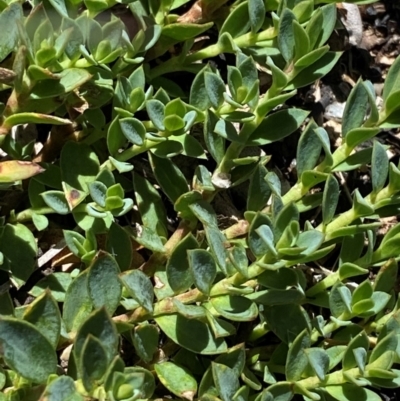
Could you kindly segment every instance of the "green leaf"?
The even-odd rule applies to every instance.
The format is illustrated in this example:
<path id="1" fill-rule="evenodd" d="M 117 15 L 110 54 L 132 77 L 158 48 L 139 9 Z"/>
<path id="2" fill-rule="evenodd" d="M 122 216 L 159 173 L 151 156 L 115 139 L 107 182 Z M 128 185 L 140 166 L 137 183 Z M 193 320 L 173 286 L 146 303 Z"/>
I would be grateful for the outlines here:
<path id="1" fill-rule="evenodd" d="M 206 159 L 206 155 L 205 155 L 203 146 L 198 140 L 188 133 L 187 134 L 177 135 L 170 137 L 170 141 L 174 141 L 181 144 L 182 151 L 181 151 L 183 155 L 200 159 Z"/>
<path id="2" fill-rule="evenodd" d="M 47 206 L 51 208 L 57 213 L 63 215 L 67 215 L 70 211 L 69 206 L 64 193 L 65 192 L 52 190 L 51 191 L 47 191 L 41 194 L 43 199 Z"/>
<path id="3" fill-rule="evenodd" d="M 61 160 L 60 162 L 62 174 L 62 180 L 72 187 L 79 190 L 86 191 L 89 183 L 94 181 L 99 171 L 99 161 L 95 152 L 86 144 L 72 141 L 68 141 L 63 147 L 61 153 Z M 71 160 L 75 161 L 71 164 Z"/>
<path id="4" fill-rule="evenodd" d="M 234 100 L 238 101 L 238 91 L 242 84 L 243 83 L 242 76 L 239 69 L 233 66 L 228 65 L 227 67 L 228 73 L 228 85 L 230 93 Z"/>
<path id="5" fill-rule="evenodd" d="M 111 123 L 108 128 L 107 135 L 107 145 L 109 153 L 114 156 L 117 156 L 120 149 L 124 147 L 127 143 L 127 139 L 122 131 L 121 127 L 119 123 L 119 117 L 116 117 Z"/>
<path id="6" fill-rule="evenodd" d="M 293 28 L 295 43 L 295 59 L 298 60 L 309 53 L 310 49 L 310 43 L 308 35 L 306 31 L 300 24 L 300 23 L 295 20 L 294 20 L 292 24 L 293 24 Z M 310 64 L 316 60 L 312 59 L 310 59 Z"/>
<path id="7" fill-rule="evenodd" d="M 204 79 L 206 91 L 210 101 L 211 105 L 217 110 L 223 103 L 224 99 L 223 93 L 224 94 L 226 90 L 225 88 L 225 84 L 221 78 L 215 73 L 209 72 L 205 72 Z"/>
<path id="8" fill-rule="evenodd" d="M 55 350 L 57 346 L 60 335 L 61 325 L 61 318 L 58 305 L 56 301 L 52 296 L 49 290 L 47 290 L 42 294 L 24 311 L 23 320 L 24 320 L 34 325 L 49 341 Z"/>
<path id="9" fill-rule="evenodd" d="M 319 38 L 321 38 L 324 25 L 324 18 L 322 10 L 322 8 L 319 8 L 315 10 L 315 11 L 312 15 L 306 27 L 306 31 L 309 37 L 310 41 L 310 49 L 314 49 L 319 46 Z"/>
<path id="10" fill-rule="evenodd" d="M 65 302 L 65 295 L 68 288 L 72 281 L 72 278 L 69 273 L 57 272 L 49 275 L 40 280 L 29 292 L 29 294 L 35 297 L 39 297 L 47 289 L 51 290 L 51 294 L 57 302 Z"/>
<path id="11" fill-rule="evenodd" d="M 109 155 L 109 159 L 112 165 L 116 168 L 119 173 L 123 173 L 132 171 L 133 169 L 133 165 L 129 163 L 125 162 L 121 162 L 117 160 L 110 156 Z"/>
<path id="12" fill-rule="evenodd" d="M 251 250 L 255 256 L 262 256 L 268 252 L 274 254 L 274 249 L 270 246 L 270 242 L 265 241 L 267 229 L 265 227 L 269 227 L 273 238 L 273 231 L 272 233 L 273 226 L 271 220 L 266 214 L 258 213 L 257 214 L 251 223 L 248 235 L 248 240 L 249 246 Z M 260 233 L 256 231 L 263 226 L 264 226 L 262 233 L 264 235 L 260 237 Z"/>
<path id="13" fill-rule="evenodd" d="M 313 64 L 301 70 L 289 84 L 285 89 L 290 90 L 303 87 L 308 85 L 316 81 L 324 76 L 331 71 L 331 70 L 336 64 L 340 57 L 341 57 L 342 53 L 338 52 L 327 52 Z"/>
<path id="14" fill-rule="evenodd" d="M 49 0 L 50 3 L 59 14 L 62 17 L 68 18 L 68 14 L 66 6 L 64 0 Z"/>
<path id="15" fill-rule="evenodd" d="M 272 114 L 267 116 L 255 131 L 251 135 L 246 145 L 249 146 L 259 146 L 272 143 L 282 139 L 291 134 L 298 129 L 307 117 L 310 112 L 299 109 L 288 109 L 284 110 L 281 110 Z"/>
<path id="16" fill-rule="evenodd" d="M 119 183 L 117 183 L 112 185 L 108 188 L 107 189 L 106 194 L 107 198 L 110 197 L 114 197 L 123 198 L 124 196 L 124 190 L 121 184 Z"/>
<path id="17" fill-rule="evenodd" d="M 362 373 L 364 373 L 367 359 L 367 351 L 363 348 L 360 347 L 353 350 L 353 353 L 355 358 L 357 362 L 357 365 Z"/>
<path id="18" fill-rule="evenodd" d="M 248 259 L 245 247 L 240 245 L 237 245 L 233 247 L 229 253 L 229 258 L 232 263 L 238 272 L 244 276 L 244 277 L 248 278 Z"/>
<path id="19" fill-rule="evenodd" d="M 89 295 L 92 301 L 94 308 L 99 308 L 104 307 L 111 316 L 114 313 L 118 306 L 120 301 L 122 290 L 122 286 L 118 276 L 119 268 L 114 258 L 107 254 L 101 253 L 96 259 L 89 269 L 88 278 L 88 287 Z"/>
<path id="20" fill-rule="evenodd" d="M 70 251 L 76 256 L 77 256 L 81 258 L 86 252 L 86 250 L 83 245 L 86 239 L 83 235 L 80 234 L 75 231 L 65 230 L 63 230 L 63 231 L 65 242 Z"/>
<path id="21" fill-rule="evenodd" d="M 269 328 L 285 343 L 290 343 L 305 329 L 310 329 L 310 325 L 304 309 L 300 305 L 292 304 L 287 304 L 285 305 L 276 305 L 265 308 L 264 312 L 261 312 L 266 319 Z"/>
<path id="22" fill-rule="evenodd" d="M 353 291 L 352 298 L 352 305 L 354 305 L 358 302 L 365 300 L 366 300 L 372 297 L 373 291 L 372 284 L 367 280 L 358 285 L 358 287 Z"/>
<path id="23" fill-rule="evenodd" d="M 13 302 L 10 296 L 9 292 L 3 292 L 0 296 L 0 302 L 1 300 L 0 307 L 0 317 L 2 316 L 6 317 L 7 316 L 13 317 L 15 308 L 14 307 Z M 0 372 L 0 388 L 2 387 L 1 382 L 1 369 Z"/>
<path id="24" fill-rule="evenodd" d="M 371 164 L 371 179 L 372 183 L 373 193 L 376 194 L 383 188 L 386 182 L 389 170 L 389 160 L 387 155 L 386 150 L 378 141 L 374 141 Z"/>
<path id="25" fill-rule="evenodd" d="M 300 380 L 304 371 L 307 367 L 308 363 L 307 354 L 305 353 L 305 349 L 311 347 L 311 342 L 309 334 L 307 330 L 303 330 L 296 338 L 292 343 L 289 348 L 286 363 L 285 373 L 287 381 L 295 382 Z"/>
<path id="26" fill-rule="evenodd" d="M 63 320 L 69 333 L 71 331 L 75 332 L 92 312 L 93 308 L 92 302 L 88 290 L 88 271 L 85 270 L 73 280 L 69 286 L 65 295 L 65 300 L 63 308 Z"/>
<path id="27" fill-rule="evenodd" d="M 17 45 L 19 37 L 18 30 L 18 23 L 22 20 L 23 14 L 21 5 L 18 3 L 11 3 L 8 7 L 1 11 L 0 18 L 0 26 L 5 30 L 3 31 L 8 33 L 5 35 L 1 35 L 0 44 L 0 63 L 14 50 Z"/>
<path id="28" fill-rule="evenodd" d="M 353 87 L 353 88 L 347 100 L 342 119 L 342 134 L 344 138 L 350 130 L 361 127 L 363 123 L 369 103 L 368 100 L 368 93 L 361 80 Z"/>
<path id="29" fill-rule="evenodd" d="M 400 170 L 392 163 L 390 163 L 389 168 L 389 182 L 388 187 L 389 193 L 393 194 L 399 191 L 400 189 Z"/>
<path id="30" fill-rule="evenodd" d="M 154 173 L 159 184 L 165 193 L 170 199 L 174 204 L 180 196 L 188 191 L 188 186 L 185 178 L 181 171 L 176 166 L 171 160 L 164 158 L 160 158 L 154 155 L 149 154 L 150 162 Z"/>
<path id="31" fill-rule="evenodd" d="M 250 26 L 249 5 L 245 2 L 240 4 L 231 11 L 225 20 L 221 28 L 219 33 L 221 37 L 225 33 L 229 33 L 233 39 L 246 33 L 250 30 Z"/>
<path id="32" fill-rule="evenodd" d="M 366 164 L 370 163 L 372 155 L 372 148 L 371 147 L 364 149 L 355 153 L 348 157 L 347 157 L 345 161 L 337 165 L 331 172 L 338 172 L 336 171 L 342 172 L 349 171 L 357 169 Z"/>
<path id="33" fill-rule="evenodd" d="M 200 110 L 204 111 L 208 110 L 211 104 L 207 94 L 207 91 L 205 85 L 205 73 L 210 71 L 209 65 L 206 65 L 195 77 L 192 84 L 190 91 L 190 101 L 189 99 L 190 104 Z"/>
<path id="34" fill-rule="evenodd" d="M 294 269 L 288 268 L 280 268 L 276 270 L 265 270 L 262 274 L 258 276 L 258 282 L 263 286 L 269 288 L 280 289 L 285 290 L 289 287 L 298 287 L 299 283 L 299 276 Z"/>
<path id="35" fill-rule="evenodd" d="M 5 119 L 3 123 L 3 127 L 10 129 L 14 126 L 22 124 L 26 124 L 30 123 L 35 124 L 42 124 L 63 125 L 67 125 L 71 124 L 71 120 L 61 118 L 56 116 L 30 112 L 26 112 L 22 113 L 17 113 L 10 116 Z"/>
<path id="36" fill-rule="evenodd" d="M 89 184 L 89 191 L 90 195 L 95 202 L 101 207 L 105 207 L 106 201 L 106 196 L 107 188 L 102 182 L 96 181 L 94 182 Z"/>
<path id="37" fill-rule="evenodd" d="M 379 128 L 369 127 L 366 128 L 363 127 L 359 128 L 355 128 L 348 132 L 345 139 L 346 141 L 347 146 L 351 149 L 353 149 L 358 145 L 376 136 L 380 130 Z"/>
<path id="38" fill-rule="evenodd" d="M 225 154 L 225 139 L 220 135 L 215 133 L 215 127 L 219 119 L 211 110 L 207 110 L 205 114 L 205 120 L 203 128 L 204 135 L 204 139 L 208 150 L 213 158 L 217 163 L 221 162 Z"/>
<path id="39" fill-rule="evenodd" d="M 119 337 L 116 329 L 114 323 L 104 308 L 94 311 L 84 322 L 79 329 L 75 338 L 74 347 L 74 352 L 76 359 L 78 362 L 82 359 L 85 342 L 90 334 L 100 341 L 105 350 L 108 364 L 114 359 L 118 352 L 118 347 Z"/>
<path id="40" fill-rule="evenodd" d="M 235 371 L 229 367 L 220 363 L 212 362 L 212 372 L 214 380 L 219 396 L 222 401 L 231 401 L 233 396 L 240 387 L 239 382 L 237 375 Z"/>
<path id="41" fill-rule="evenodd" d="M 0 317 L 0 341 L 2 345 L 2 357 L 8 366 L 24 378 L 36 383 L 45 383 L 50 375 L 56 373 L 57 361 L 56 354 L 49 340 L 36 328 L 30 323 L 12 318 L 4 317 Z"/>
<path id="42" fill-rule="evenodd" d="M 182 153 L 183 151 L 183 147 L 181 143 L 177 141 L 171 140 L 165 140 L 167 141 L 160 142 L 155 148 L 151 149 L 151 153 L 155 155 L 160 158 L 164 158 L 169 159 L 173 157 Z"/>
<path id="43" fill-rule="evenodd" d="M 176 343 L 185 348 L 193 352 L 208 355 L 223 353 L 227 350 L 227 346 L 224 340 L 220 338 L 215 339 L 208 325 L 196 319 L 188 319 L 178 314 L 172 314 L 170 315 L 159 316 L 155 318 L 157 323 L 165 334 Z M 192 335 L 196 332 L 196 336 Z"/>
<path id="44" fill-rule="evenodd" d="M 320 156 L 322 147 L 321 142 L 318 136 L 316 135 L 315 130 L 317 126 L 313 120 L 307 126 L 301 135 L 298 143 L 296 161 L 297 159 L 297 174 L 299 178 L 304 171 L 311 170 L 315 167 L 317 163 Z"/>
<path id="45" fill-rule="evenodd" d="M 190 233 L 178 243 L 173 250 L 167 263 L 166 268 L 168 282 L 175 293 L 180 293 L 185 291 L 190 288 L 194 281 L 193 272 L 190 268 L 187 251 L 190 250 L 196 249 L 199 245 L 194 236 Z"/>
<path id="46" fill-rule="evenodd" d="M 3 263 L 1 269 L 10 272 L 13 278 L 17 280 L 27 281 L 34 269 L 36 264 L 36 258 L 38 250 L 34 235 L 32 233 L 26 226 L 18 223 L 13 225 L 9 224 L 5 225 L 2 232 L 0 244 L 0 251 L 3 256 Z M 16 283 L 18 289 L 21 283 Z"/>
<path id="47" fill-rule="evenodd" d="M 293 395 L 293 388 L 292 390 L 293 385 L 292 383 L 284 382 L 279 382 L 277 383 L 272 385 L 267 388 L 268 393 L 272 395 L 273 398 L 271 399 L 266 398 L 267 401 L 289 401 L 292 399 Z"/>
<path id="48" fill-rule="evenodd" d="M 171 362 L 156 363 L 154 367 L 158 377 L 163 385 L 170 391 L 174 394 L 181 398 L 189 400 L 193 400 L 195 395 L 197 391 L 197 383 L 195 379 L 189 370 L 175 363 Z"/>
<path id="49" fill-rule="evenodd" d="M 164 120 L 165 111 L 165 107 L 163 103 L 161 101 L 154 99 L 146 101 L 146 109 L 150 119 L 156 128 L 160 131 L 165 131 Z"/>
<path id="50" fill-rule="evenodd" d="M 329 38 L 330 38 L 333 31 L 335 29 L 336 23 L 335 19 L 337 15 L 337 10 L 335 4 L 328 4 L 321 7 L 322 14 L 323 18 L 322 29 L 322 34 L 318 38 L 316 46 L 320 46 L 324 45 Z"/>
<path id="51" fill-rule="evenodd" d="M 227 240 L 225 236 L 219 229 L 217 226 L 210 225 L 206 225 L 204 227 L 207 240 L 211 251 L 218 265 L 223 273 L 227 274 L 226 266 L 227 262 L 227 252 L 226 250 Z"/>
<path id="52" fill-rule="evenodd" d="M 293 23 L 296 19 L 295 15 L 286 7 L 280 17 L 279 23 L 278 44 L 279 49 L 282 56 L 288 64 L 292 60 L 294 56 L 295 36 L 294 37 Z"/>
<path id="53" fill-rule="evenodd" d="M 153 286 L 150 280 L 142 271 L 138 270 L 131 270 L 123 273 L 120 277 L 130 296 L 134 299 L 143 307 L 149 312 L 153 312 L 153 308 L 154 292 Z"/>
<path id="54" fill-rule="evenodd" d="M 206 31 L 213 26 L 212 22 L 204 24 L 182 23 L 174 23 L 164 26 L 162 30 L 162 35 L 176 40 L 180 42 L 196 37 L 202 33 Z"/>
<path id="55" fill-rule="evenodd" d="M 339 199 L 339 185 L 334 175 L 330 174 L 325 184 L 323 196 L 322 204 L 323 224 L 328 224 L 334 218 Z"/>
<path id="56" fill-rule="evenodd" d="M 158 348 L 159 342 L 159 332 L 155 325 L 144 323 L 135 327 L 132 336 L 133 343 L 136 352 L 140 358 L 147 362 L 151 361 Z"/>
<path id="57" fill-rule="evenodd" d="M 369 360 L 369 364 L 376 363 L 379 358 L 385 353 L 389 351 L 391 351 L 396 352 L 398 345 L 398 337 L 395 332 L 391 332 L 383 338 L 379 340 L 377 345 L 372 351 Z M 391 367 L 387 367 L 388 370 Z M 382 368 L 386 369 L 386 367 Z"/>
<path id="58" fill-rule="evenodd" d="M 211 298 L 212 305 L 217 312 L 222 316 L 228 320 L 239 321 L 250 321 L 256 318 L 258 314 L 258 309 L 255 303 L 245 297 L 233 295 L 225 295 Z"/>
<path id="59" fill-rule="evenodd" d="M 258 291 L 246 296 L 246 298 L 251 300 L 259 304 L 266 305 L 281 305 L 289 303 L 297 304 L 296 303 L 300 304 L 304 299 L 304 293 L 296 289 L 267 289 L 269 290 Z"/>
<path id="60" fill-rule="evenodd" d="M 313 0 L 304 0 L 297 3 L 293 8 L 293 12 L 296 16 L 297 20 L 301 23 L 305 22 L 309 20 L 314 10 L 314 5 Z"/>
<path id="61" fill-rule="evenodd" d="M 132 226 L 128 231 L 132 236 L 135 240 L 137 242 L 146 248 L 154 252 L 164 253 L 165 251 L 163 243 L 160 237 L 153 231 L 147 227 L 140 226 L 139 224 L 136 224 L 134 229 Z"/>
<path id="62" fill-rule="evenodd" d="M 398 272 L 398 265 L 394 259 L 390 259 L 382 266 L 376 276 L 375 281 L 373 285 L 374 291 L 380 291 L 390 293 L 394 287 L 396 279 Z"/>
<path id="63" fill-rule="evenodd" d="M 41 99 L 64 95 L 77 89 L 90 80 L 92 76 L 87 70 L 76 68 L 66 68 L 59 75 L 59 81 L 55 82 L 51 85 L 48 85 L 48 80 L 40 80 L 33 88 L 31 96 L 35 99 Z M 51 119 L 56 117 L 43 115 L 45 116 L 36 115 L 37 119 L 41 118 L 48 119 L 48 123 L 51 123 Z M 23 113 L 22 115 L 26 116 L 31 115 L 30 119 L 35 117 L 35 113 Z M 55 119 L 55 124 L 60 124 L 63 120 L 59 118 L 57 123 Z M 37 123 L 41 123 L 39 119 Z M 42 123 L 45 123 L 44 119 Z"/>
<path id="64" fill-rule="evenodd" d="M 173 133 L 180 132 L 185 127 L 185 123 L 184 119 L 176 115 L 169 115 L 164 118 L 164 123 L 166 130 Z"/>
<path id="65" fill-rule="evenodd" d="M 76 388 L 74 380 L 68 376 L 59 376 L 48 385 L 45 390 L 43 396 L 46 401 L 66 401 L 64 400 L 73 401 L 83 401 L 82 397 L 78 392 Z"/>
<path id="66" fill-rule="evenodd" d="M 108 363 L 106 351 L 102 345 L 99 339 L 90 334 L 89 333 L 83 346 L 80 367 L 83 385 L 87 391 L 92 391 L 98 381 L 103 377 L 107 370 L 109 362 Z"/>
<path id="67" fill-rule="evenodd" d="M 351 293 L 349 289 L 340 282 L 335 284 L 332 289 L 329 295 L 329 306 L 334 317 L 339 318 L 344 312 L 351 313 Z"/>
<path id="68" fill-rule="evenodd" d="M 321 381 L 325 380 L 326 373 L 328 372 L 329 366 L 329 357 L 324 349 L 318 348 L 308 348 L 305 352 L 311 367 L 314 371 L 317 376 Z"/>
<path id="69" fill-rule="evenodd" d="M 137 119 L 130 117 L 119 119 L 119 124 L 122 132 L 126 139 L 132 143 L 139 146 L 143 145 L 146 132 L 146 129 L 141 121 Z"/>
<path id="70" fill-rule="evenodd" d="M 338 271 L 340 280 L 345 280 L 346 278 L 355 277 L 353 276 L 363 275 L 368 273 L 368 269 L 363 268 L 355 264 L 346 262 L 346 263 L 341 264 Z M 362 245 L 364 241 L 364 238 L 362 235 L 362 241 L 363 239 Z"/>
<path id="71" fill-rule="evenodd" d="M 166 105 L 165 110 L 165 115 L 167 116 L 172 115 L 176 115 L 182 118 L 185 116 L 186 112 L 186 107 L 182 100 L 178 98 L 171 101 Z"/>
<path id="72" fill-rule="evenodd" d="M 324 56 L 329 50 L 329 46 L 327 45 L 320 48 L 314 50 L 305 55 L 298 59 L 295 63 L 295 68 L 300 70 L 307 67 L 311 66 Z"/>
<path id="73" fill-rule="evenodd" d="M 212 285 L 216 277 L 217 273 L 217 269 L 215 261 L 213 257 L 210 253 L 205 250 L 199 249 L 195 249 L 187 251 L 189 264 L 192 274 L 195 286 L 204 294 L 209 295 Z"/>
<path id="74" fill-rule="evenodd" d="M 173 299 L 173 303 L 178 313 L 189 319 L 202 319 L 206 317 L 207 312 L 205 308 L 201 306 L 187 305 L 184 304 L 177 299 Z"/>
<path id="75" fill-rule="evenodd" d="M 243 138 L 239 136 L 237 131 L 233 123 L 225 120 L 223 119 L 219 119 L 215 126 L 214 131 L 216 133 L 226 139 L 230 140 L 231 142 L 235 142 L 239 143 L 244 144 Z"/>
<path id="76" fill-rule="evenodd" d="M 288 77 L 281 69 L 277 67 L 271 57 L 267 57 L 267 65 L 270 67 L 272 75 L 272 83 L 271 90 L 273 94 L 274 92 L 275 91 L 279 92 L 284 88 L 285 88 L 288 83 Z"/>
<path id="77" fill-rule="evenodd" d="M 378 395 L 371 390 L 356 386 L 353 384 L 346 383 L 344 384 L 326 386 L 325 389 L 332 397 L 339 401 L 352 401 L 357 400 L 379 401 L 382 399 Z"/>
<path id="78" fill-rule="evenodd" d="M 294 203 L 290 203 L 280 210 L 274 221 L 274 229 L 273 229 L 275 241 L 276 243 L 280 239 L 285 229 L 290 223 L 292 221 L 299 221 L 299 213 L 297 208 Z"/>
<path id="79" fill-rule="evenodd" d="M 254 211 L 256 212 L 260 210 L 265 207 L 272 193 L 270 188 L 265 178 L 268 172 L 268 170 L 261 164 L 259 164 L 251 177 L 248 191 L 247 200 L 247 210 Z"/>
<path id="80" fill-rule="evenodd" d="M 112 223 L 108 235 L 106 245 L 106 250 L 114 257 L 118 264 L 120 270 L 123 271 L 130 269 L 132 258 L 132 245 L 130 237 L 128 233 L 119 225 L 115 223 Z"/>
<path id="81" fill-rule="evenodd" d="M 342 364 L 345 371 L 353 368 L 358 366 L 356 355 L 354 351 L 359 348 L 363 348 L 367 352 L 369 348 L 369 341 L 368 337 L 364 331 L 363 331 L 353 337 L 353 338 L 348 345 L 344 354 Z"/>
<path id="82" fill-rule="evenodd" d="M 248 10 L 251 28 L 252 32 L 255 33 L 259 31 L 263 24 L 265 19 L 265 15 L 266 11 L 264 1 L 262 0 L 249 0 L 248 3 Z"/>
<path id="83" fill-rule="evenodd" d="M 400 90 L 400 60 L 397 58 L 390 68 L 386 78 L 385 81 L 383 91 L 383 96 L 382 96 L 385 102 L 386 102 L 390 95 L 391 94 Z"/>
<path id="84" fill-rule="evenodd" d="M 353 203 L 353 207 L 355 215 L 356 218 L 361 217 L 368 215 L 372 215 L 374 213 L 374 209 L 372 207 L 361 195 L 358 189 L 357 188 L 354 192 Z"/>

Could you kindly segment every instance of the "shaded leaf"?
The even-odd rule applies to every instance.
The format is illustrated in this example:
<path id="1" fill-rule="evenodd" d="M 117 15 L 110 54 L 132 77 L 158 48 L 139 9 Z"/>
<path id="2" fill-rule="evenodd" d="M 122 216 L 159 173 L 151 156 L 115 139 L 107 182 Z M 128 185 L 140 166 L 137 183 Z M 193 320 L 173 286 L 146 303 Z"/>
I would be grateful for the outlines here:
<path id="1" fill-rule="evenodd" d="M 196 319 L 188 319 L 178 314 L 173 314 L 169 315 L 159 316 L 155 318 L 157 323 L 165 334 L 176 343 L 185 348 L 195 353 L 214 355 L 227 351 L 227 346 L 225 342 L 222 338 L 215 339 L 208 325 Z M 196 332 L 196 336 L 192 335 Z"/>
<path id="2" fill-rule="evenodd" d="M 123 273 L 120 277 L 123 283 L 127 289 L 130 295 L 134 299 L 149 312 L 153 312 L 153 307 L 154 291 L 153 286 L 150 280 L 142 271 L 138 270 L 131 270 Z"/>
<path id="3" fill-rule="evenodd" d="M 197 383 L 195 379 L 189 370 L 175 363 L 171 362 L 156 363 L 154 367 L 158 377 L 163 385 L 170 391 L 174 394 L 181 398 L 189 400 L 193 400 L 195 395 L 197 391 Z"/>
<path id="4" fill-rule="evenodd" d="M 35 301 L 28 306 L 23 316 L 24 320 L 34 325 L 49 341 L 52 345 L 54 349 L 56 349 L 60 335 L 61 325 L 61 318 L 58 305 L 56 301 L 47 289 L 42 295 L 38 297 Z"/>
<path id="5" fill-rule="evenodd" d="M 196 286 L 199 290 L 205 294 L 209 294 L 213 283 L 216 277 L 217 273 L 217 269 L 215 261 L 211 254 L 205 250 L 200 249 L 188 250 L 188 255 L 189 265 L 192 272 L 194 282 Z"/>
<path id="6" fill-rule="evenodd" d="M 37 383 L 45 383 L 50 375 L 56 373 L 57 359 L 56 354 L 49 340 L 37 329 L 30 323 L 12 318 L 1 317 L 0 320 L 0 341 L 2 345 L 2 356 L 7 365 L 24 378 Z"/>
<path id="7" fill-rule="evenodd" d="M 122 285 L 118 277 L 119 268 L 114 258 L 107 254 L 100 254 L 89 268 L 88 279 L 88 287 L 89 295 L 92 301 L 94 308 L 98 308 L 105 307 L 108 313 L 111 315 L 115 312 L 119 304 L 122 292 Z"/>

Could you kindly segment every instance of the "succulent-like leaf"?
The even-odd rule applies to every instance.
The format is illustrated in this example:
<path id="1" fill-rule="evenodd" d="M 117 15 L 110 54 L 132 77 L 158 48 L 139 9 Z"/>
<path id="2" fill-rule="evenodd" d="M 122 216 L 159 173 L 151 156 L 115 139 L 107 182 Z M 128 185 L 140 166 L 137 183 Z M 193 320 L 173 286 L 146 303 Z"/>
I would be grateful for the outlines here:
<path id="1" fill-rule="evenodd" d="M 57 358 L 53 347 L 49 340 L 31 323 L 13 318 L 2 317 L 0 320 L 0 340 L 2 344 L 2 352 L 4 360 L 7 365 L 23 377 L 37 383 L 45 383 L 49 375 L 54 374 L 56 370 Z"/>

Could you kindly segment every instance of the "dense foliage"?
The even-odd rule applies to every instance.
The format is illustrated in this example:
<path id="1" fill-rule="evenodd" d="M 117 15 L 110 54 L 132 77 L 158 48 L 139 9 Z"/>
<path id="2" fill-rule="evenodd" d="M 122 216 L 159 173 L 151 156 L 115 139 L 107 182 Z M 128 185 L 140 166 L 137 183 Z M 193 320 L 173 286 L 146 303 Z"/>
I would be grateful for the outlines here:
<path id="1" fill-rule="evenodd" d="M 0 231 L 0 401 L 154 400 L 161 397 L 209 401 L 288 401 L 296 396 L 306 400 L 379 401 L 379 389 L 400 387 L 400 302 L 395 288 L 400 256 L 400 224 L 380 232 L 381 218 L 400 214 L 400 169 L 387 158 L 387 146 L 376 139 L 380 131 L 400 127 L 400 58 L 393 64 L 385 80 L 382 105 L 378 107 L 374 86 L 360 78 L 348 97 L 342 120 L 341 143 L 334 147 L 326 130 L 311 119 L 308 112 L 291 103 L 298 89 L 313 84 L 330 72 L 342 55 L 329 49 L 328 41 L 337 25 L 337 8 L 333 1 L 313 0 L 133 0 L 31 0 L 24 2 L 0 0 L 0 126 L 2 157 L 0 173 L 3 206 Z M 286 189 L 276 169 L 269 145 L 298 134 L 294 185 Z M 337 212 L 342 185 L 336 174 L 362 170 L 370 175 L 370 194 L 353 191 L 351 204 Z M 243 186 L 247 194 L 241 219 L 215 212 L 215 202 L 221 194 Z M 43 235 L 63 229 L 63 236 L 45 249 L 40 241 Z M 271 77 L 268 83 L 260 84 L 259 70 Z M 53 263 L 58 251 L 63 256 Z M 352 1 L 362 5 L 372 1 Z"/>

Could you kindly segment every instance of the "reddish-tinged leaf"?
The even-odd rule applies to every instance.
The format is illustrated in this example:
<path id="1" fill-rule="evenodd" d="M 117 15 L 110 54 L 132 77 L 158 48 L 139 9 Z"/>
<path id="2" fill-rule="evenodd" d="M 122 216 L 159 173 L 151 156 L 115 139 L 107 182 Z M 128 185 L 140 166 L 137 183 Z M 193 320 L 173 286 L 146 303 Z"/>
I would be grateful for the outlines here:
<path id="1" fill-rule="evenodd" d="M 21 180 L 29 178 L 38 174 L 44 171 L 42 167 L 36 163 L 24 161 L 11 160 L 9 161 L 5 161 L 0 163 L 0 183 L 12 182 Z"/>

